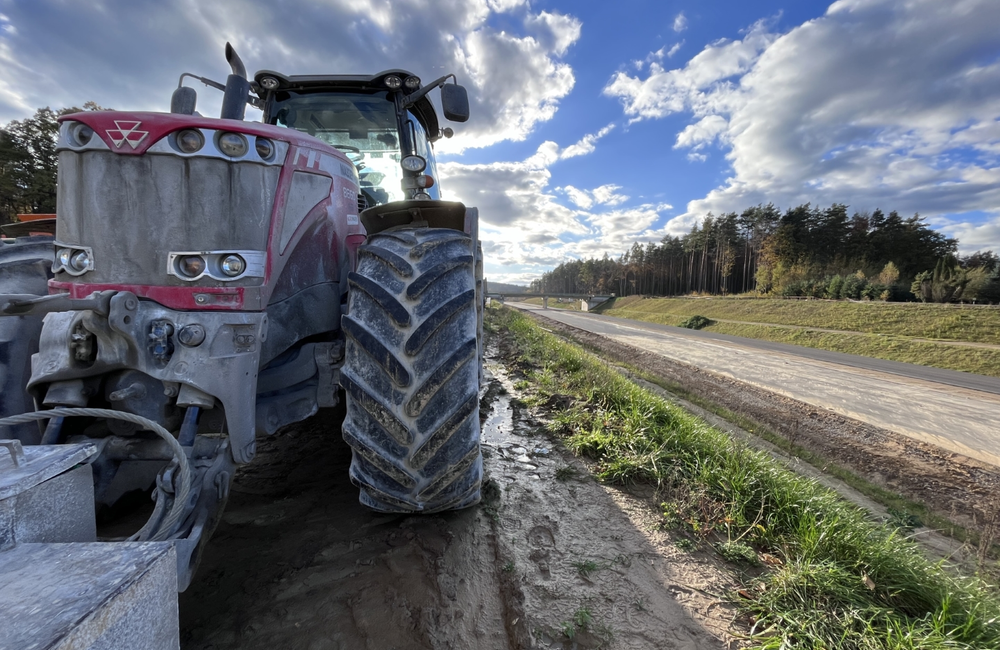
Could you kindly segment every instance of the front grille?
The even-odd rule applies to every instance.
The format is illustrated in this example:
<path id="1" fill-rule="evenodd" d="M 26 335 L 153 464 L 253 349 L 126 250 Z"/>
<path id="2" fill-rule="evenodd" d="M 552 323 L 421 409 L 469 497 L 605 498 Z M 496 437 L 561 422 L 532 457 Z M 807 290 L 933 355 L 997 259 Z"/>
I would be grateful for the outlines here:
<path id="1" fill-rule="evenodd" d="M 57 241 L 93 248 L 95 269 L 76 279 L 60 272 L 60 280 L 94 283 L 126 283 L 158 285 L 178 284 L 182 281 L 166 274 L 168 251 L 223 250 L 266 250 L 271 216 L 281 167 L 200 157 L 185 158 L 165 154 L 123 155 L 105 151 L 59 152 Z M 215 284 L 212 280 L 198 284 Z"/>

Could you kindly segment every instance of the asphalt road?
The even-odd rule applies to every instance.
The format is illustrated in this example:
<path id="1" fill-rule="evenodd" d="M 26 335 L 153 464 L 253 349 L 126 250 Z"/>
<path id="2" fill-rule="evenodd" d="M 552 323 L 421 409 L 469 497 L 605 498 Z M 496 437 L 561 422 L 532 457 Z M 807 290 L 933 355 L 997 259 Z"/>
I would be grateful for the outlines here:
<path id="1" fill-rule="evenodd" d="M 764 341 L 591 314 L 543 308 L 519 302 L 515 306 L 623 343 L 772 391 L 812 405 L 1000 466 L 1000 379 Z"/>

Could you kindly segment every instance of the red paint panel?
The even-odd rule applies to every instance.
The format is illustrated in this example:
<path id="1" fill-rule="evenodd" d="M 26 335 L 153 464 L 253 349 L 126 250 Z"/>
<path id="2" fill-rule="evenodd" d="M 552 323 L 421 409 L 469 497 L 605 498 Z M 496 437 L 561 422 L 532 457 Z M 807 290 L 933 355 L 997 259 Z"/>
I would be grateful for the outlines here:
<path id="1" fill-rule="evenodd" d="M 244 303 L 244 287 L 176 287 L 120 284 L 88 284 L 50 280 L 48 284 L 50 294 L 61 293 L 68 293 L 71 298 L 82 299 L 95 292 L 108 290 L 129 291 L 142 298 L 147 298 L 171 309 L 216 311 L 221 310 L 242 310 Z M 207 296 L 206 302 L 199 303 L 196 299 L 196 295 Z"/>
<path id="2" fill-rule="evenodd" d="M 77 113 L 60 117 L 59 122 L 74 121 L 86 124 L 116 153 L 130 155 L 141 155 L 153 144 L 172 132 L 185 128 L 202 128 L 233 131 L 250 135 L 257 135 L 299 146 L 309 147 L 326 153 L 343 157 L 341 152 L 310 136 L 295 130 L 252 122 L 165 113 L 99 111 Z"/>

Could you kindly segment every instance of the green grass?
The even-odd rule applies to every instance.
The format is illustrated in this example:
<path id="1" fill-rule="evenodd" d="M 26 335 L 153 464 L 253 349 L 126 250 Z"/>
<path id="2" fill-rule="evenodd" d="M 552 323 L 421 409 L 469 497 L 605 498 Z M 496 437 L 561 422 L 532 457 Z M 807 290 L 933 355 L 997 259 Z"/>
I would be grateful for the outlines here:
<path id="1" fill-rule="evenodd" d="M 625 314 L 670 316 L 668 324 L 675 324 L 684 318 L 701 315 L 714 320 L 719 319 L 779 325 L 794 325 L 875 334 L 883 334 L 1000 345 L 1000 308 L 916 303 L 898 303 L 746 298 L 654 298 L 644 299 L 631 297 L 618 300 L 600 311 L 606 314 L 634 318 Z"/>
<path id="2" fill-rule="evenodd" d="M 914 339 L 927 338 L 963 342 L 1000 344 L 1000 309 L 924 304 L 877 303 L 856 303 L 832 301 L 799 301 L 770 299 L 702 298 L 644 299 L 633 297 L 619 300 L 602 314 L 684 327 L 695 315 L 714 320 L 704 328 L 719 333 L 979 374 L 1000 377 L 1000 349 L 952 345 Z M 835 333 L 799 327 L 841 330 Z"/>
<path id="3" fill-rule="evenodd" d="M 912 340 L 897 336 L 862 334 L 844 334 L 807 330 L 792 330 L 783 328 L 733 323 L 715 323 L 705 329 L 719 333 L 771 341 L 889 360 L 972 373 L 1000 378 L 1000 350 L 939 344 Z"/>
<path id="4" fill-rule="evenodd" d="M 753 626 L 752 640 L 758 648 L 945 649 L 1000 650 L 1000 603 L 995 588 L 979 578 L 959 575 L 931 561 L 894 526 L 874 524 L 866 514 L 815 482 L 792 474 L 763 453 L 742 445 L 700 420 L 631 383 L 587 353 L 541 330 L 525 316 L 506 309 L 489 311 L 488 317 L 513 336 L 520 353 L 519 365 L 529 374 L 543 403 L 549 394 L 572 395 L 577 399 L 573 408 L 555 414 L 553 423 L 571 449 L 596 461 L 598 479 L 613 483 L 642 481 L 655 484 L 667 495 L 678 522 L 697 537 L 708 540 L 749 561 L 749 550 L 769 553 L 780 560 L 780 565 L 751 580 L 735 599 Z"/>

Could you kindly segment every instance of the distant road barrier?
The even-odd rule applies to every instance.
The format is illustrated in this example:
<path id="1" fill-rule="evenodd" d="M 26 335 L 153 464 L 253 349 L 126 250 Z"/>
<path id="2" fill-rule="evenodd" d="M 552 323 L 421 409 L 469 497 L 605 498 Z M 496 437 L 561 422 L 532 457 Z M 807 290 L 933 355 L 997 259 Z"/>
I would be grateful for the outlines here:
<path id="1" fill-rule="evenodd" d="M 564 299 L 566 298 L 573 299 L 579 299 L 581 302 L 581 311 L 588 311 L 615 297 L 614 294 L 606 295 L 600 295 L 577 293 L 497 293 L 491 292 L 486 294 L 487 298 L 499 300 L 502 304 L 509 298 L 516 301 L 528 298 L 542 298 L 543 304 L 543 309 L 548 309 L 548 298 Z"/>

